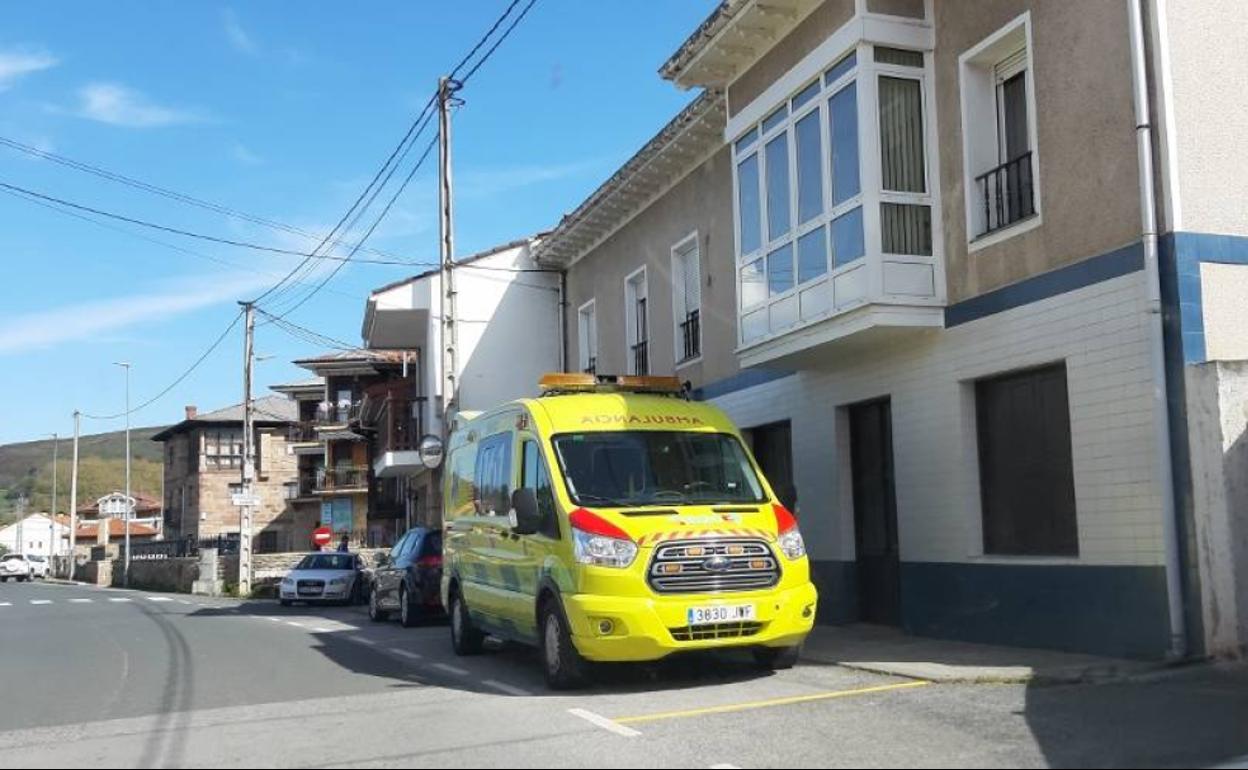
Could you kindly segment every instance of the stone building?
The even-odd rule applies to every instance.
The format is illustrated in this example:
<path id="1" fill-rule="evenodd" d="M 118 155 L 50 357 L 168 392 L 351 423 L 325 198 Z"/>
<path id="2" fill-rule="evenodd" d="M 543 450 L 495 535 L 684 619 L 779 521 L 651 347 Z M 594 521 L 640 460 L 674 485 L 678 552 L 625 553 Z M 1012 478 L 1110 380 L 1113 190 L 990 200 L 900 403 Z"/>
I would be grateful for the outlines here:
<path id="1" fill-rule="evenodd" d="M 164 445 L 165 526 L 168 538 L 238 536 L 239 512 L 231 497 L 240 491 L 243 459 L 243 404 L 239 404 L 201 415 L 194 406 L 187 407 L 185 419 L 152 437 Z M 320 512 L 315 503 L 299 499 L 298 457 L 288 448 L 288 439 L 297 421 L 297 403 L 284 396 L 267 396 L 254 401 L 256 479 L 254 487 L 261 504 L 254 512 L 254 548 L 257 553 L 308 549 L 310 526 Z"/>

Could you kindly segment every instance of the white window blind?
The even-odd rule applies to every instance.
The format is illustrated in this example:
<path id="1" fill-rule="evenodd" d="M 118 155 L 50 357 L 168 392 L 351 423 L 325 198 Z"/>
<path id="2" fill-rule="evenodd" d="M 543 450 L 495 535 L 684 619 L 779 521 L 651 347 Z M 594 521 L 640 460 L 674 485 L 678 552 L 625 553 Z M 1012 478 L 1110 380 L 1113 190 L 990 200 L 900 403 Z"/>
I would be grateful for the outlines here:
<path id="1" fill-rule="evenodd" d="M 673 249 L 672 271 L 675 347 L 677 361 L 687 361 L 700 355 L 700 316 L 701 298 L 700 255 L 698 242 L 696 234 Z"/>

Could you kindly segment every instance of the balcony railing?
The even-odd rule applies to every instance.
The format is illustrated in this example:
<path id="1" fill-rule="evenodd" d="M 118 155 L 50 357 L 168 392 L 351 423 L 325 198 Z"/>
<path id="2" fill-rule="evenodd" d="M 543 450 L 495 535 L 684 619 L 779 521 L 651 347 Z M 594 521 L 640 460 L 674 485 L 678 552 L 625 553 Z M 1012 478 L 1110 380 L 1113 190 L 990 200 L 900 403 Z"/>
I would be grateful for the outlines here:
<path id="1" fill-rule="evenodd" d="M 358 419 L 362 427 L 376 432 L 378 450 L 383 452 L 416 450 L 423 435 L 419 406 L 422 399 L 411 397 L 411 383 L 406 381 L 395 381 L 368 389 L 362 401 Z"/>
<path id="2" fill-rule="evenodd" d="M 324 482 L 324 468 L 311 468 L 299 470 L 298 480 L 294 499 L 306 498 L 315 495 L 316 492 L 323 488 Z"/>
<path id="3" fill-rule="evenodd" d="M 981 196 L 983 210 L 980 236 L 986 235 L 1014 224 L 1035 214 L 1034 185 L 1032 166 L 1032 152 L 1027 152 L 976 177 L 976 184 Z"/>
<path id="4" fill-rule="evenodd" d="M 359 402 L 345 403 L 346 402 L 318 409 L 316 417 L 316 424 L 321 426 L 332 425 L 344 425 L 349 422 L 353 413 L 359 408 Z"/>
<path id="5" fill-rule="evenodd" d="M 287 433 L 287 441 L 290 443 L 309 443 L 319 441 L 316 431 L 316 423 L 311 421 L 302 421 L 289 425 Z"/>
<path id="6" fill-rule="evenodd" d="M 649 373 L 648 358 L 648 342 L 644 340 L 631 346 L 631 351 L 633 358 L 633 374 L 640 375 L 646 375 Z"/>
<path id="7" fill-rule="evenodd" d="M 700 310 L 693 310 L 688 313 L 685 320 L 678 325 L 683 344 L 681 361 L 688 361 L 698 357 L 700 353 Z"/>
<path id="8" fill-rule="evenodd" d="M 366 489 L 368 485 L 368 468 L 363 466 L 339 466 L 324 469 L 318 476 L 318 490 L 323 492 L 350 489 Z"/>

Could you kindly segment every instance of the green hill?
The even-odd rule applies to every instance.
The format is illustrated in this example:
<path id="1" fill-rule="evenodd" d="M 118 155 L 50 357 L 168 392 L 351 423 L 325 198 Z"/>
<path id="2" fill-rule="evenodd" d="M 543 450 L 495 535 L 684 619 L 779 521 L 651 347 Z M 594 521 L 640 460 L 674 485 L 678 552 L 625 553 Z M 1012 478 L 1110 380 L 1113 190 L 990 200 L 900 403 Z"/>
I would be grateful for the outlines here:
<path id="1" fill-rule="evenodd" d="M 29 498 L 28 510 L 48 510 L 51 505 L 53 440 L 46 440 L 0 445 L 0 521 L 11 519 L 19 498 L 24 495 Z M 124 430 L 81 437 L 79 444 L 79 500 L 80 504 L 124 487 L 125 447 Z M 131 469 L 131 490 L 159 498 L 161 493 L 162 458 L 161 445 L 149 439 L 162 427 L 132 428 L 131 435 L 132 460 Z M 57 476 L 58 510 L 68 513 L 72 455 L 72 438 L 59 439 L 59 470 Z"/>

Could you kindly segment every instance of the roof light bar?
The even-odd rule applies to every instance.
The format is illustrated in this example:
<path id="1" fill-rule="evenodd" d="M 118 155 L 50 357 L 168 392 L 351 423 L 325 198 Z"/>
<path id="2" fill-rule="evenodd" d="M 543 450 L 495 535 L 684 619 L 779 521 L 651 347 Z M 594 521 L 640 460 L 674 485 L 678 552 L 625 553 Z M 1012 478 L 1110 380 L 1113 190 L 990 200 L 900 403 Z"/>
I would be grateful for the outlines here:
<path id="1" fill-rule="evenodd" d="M 584 373 L 548 373 L 539 379 L 539 388 L 543 394 L 578 392 L 616 392 L 659 393 L 678 395 L 684 392 L 684 384 L 675 376 L 606 375 L 599 375 Z"/>

